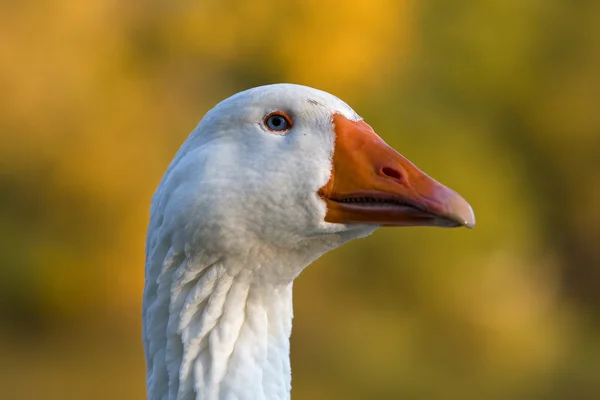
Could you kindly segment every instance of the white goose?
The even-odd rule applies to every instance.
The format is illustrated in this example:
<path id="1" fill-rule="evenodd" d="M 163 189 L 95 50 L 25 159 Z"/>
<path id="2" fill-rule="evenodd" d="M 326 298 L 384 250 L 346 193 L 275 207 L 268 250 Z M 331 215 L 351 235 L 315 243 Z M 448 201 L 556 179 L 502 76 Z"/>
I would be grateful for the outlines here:
<path id="1" fill-rule="evenodd" d="M 163 178 L 153 198 L 147 241 L 146 277 L 143 303 L 143 337 L 147 367 L 147 391 L 149 400 L 234 400 L 278 400 L 290 398 L 291 380 L 289 341 L 292 324 L 292 282 L 306 266 L 323 254 L 352 239 L 367 236 L 380 226 L 475 226 L 474 215 L 468 203 L 456 193 L 431 179 L 389 146 L 343 101 L 327 93 L 307 87 L 288 84 L 277 84 L 244 91 L 225 100 L 208 112 L 180 149 Z"/>

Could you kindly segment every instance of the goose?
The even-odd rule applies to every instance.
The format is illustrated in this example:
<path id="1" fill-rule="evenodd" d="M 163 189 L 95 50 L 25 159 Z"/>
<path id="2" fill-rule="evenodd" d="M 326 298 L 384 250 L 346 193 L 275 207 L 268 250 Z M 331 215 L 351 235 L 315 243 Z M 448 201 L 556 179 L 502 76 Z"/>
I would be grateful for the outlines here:
<path id="1" fill-rule="evenodd" d="M 429 177 L 383 141 L 357 113 L 339 98 L 320 90 L 293 84 L 274 84 L 246 90 L 222 101 L 206 114 L 181 147 L 164 175 L 152 199 L 146 246 L 145 283 L 143 298 L 143 340 L 147 371 L 147 395 L 149 400 L 290 400 L 291 384 L 289 342 L 292 326 L 292 289 L 294 280 L 306 266 L 325 253 L 353 239 L 367 236 L 380 226 L 474 227 L 475 221 L 471 207 L 460 195 Z"/>

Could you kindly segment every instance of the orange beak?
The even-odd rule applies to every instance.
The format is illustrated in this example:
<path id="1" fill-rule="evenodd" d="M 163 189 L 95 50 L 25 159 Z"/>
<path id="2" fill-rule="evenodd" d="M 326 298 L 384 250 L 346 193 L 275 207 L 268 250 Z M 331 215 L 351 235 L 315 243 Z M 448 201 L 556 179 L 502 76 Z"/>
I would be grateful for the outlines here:
<path id="1" fill-rule="evenodd" d="M 326 221 L 334 223 L 363 223 L 390 226 L 429 226 L 452 227 L 465 226 L 472 229 L 475 225 L 475 218 L 471 207 L 460 195 L 429 177 L 404 157 L 386 144 L 373 130 L 369 125 L 362 121 L 352 121 L 336 113 L 333 118 L 336 137 L 331 177 L 327 184 L 319 190 L 319 195 L 326 201 L 327 207 Z"/>

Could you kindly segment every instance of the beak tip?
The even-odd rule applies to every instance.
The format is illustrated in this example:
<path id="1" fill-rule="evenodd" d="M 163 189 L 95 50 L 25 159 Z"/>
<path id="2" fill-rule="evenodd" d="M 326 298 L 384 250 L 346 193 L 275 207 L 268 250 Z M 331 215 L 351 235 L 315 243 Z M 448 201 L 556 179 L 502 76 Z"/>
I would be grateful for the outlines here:
<path id="1" fill-rule="evenodd" d="M 469 229 L 473 229 L 476 225 L 476 222 L 474 213 L 470 205 L 468 205 L 468 210 L 467 215 L 463 218 L 463 222 L 462 225 Z"/>
<path id="2" fill-rule="evenodd" d="M 448 219 L 453 222 L 455 227 L 465 227 L 469 229 L 473 229 L 476 224 L 475 216 L 473 211 L 469 203 L 465 201 L 462 197 L 454 192 L 450 192 L 454 195 L 451 202 L 450 212 L 448 212 Z"/>
<path id="3" fill-rule="evenodd" d="M 475 221 L 474 220 L 472 221 L 465 221 L 462 225 L 469 229 L 474 229 L 476 225 Z"/>

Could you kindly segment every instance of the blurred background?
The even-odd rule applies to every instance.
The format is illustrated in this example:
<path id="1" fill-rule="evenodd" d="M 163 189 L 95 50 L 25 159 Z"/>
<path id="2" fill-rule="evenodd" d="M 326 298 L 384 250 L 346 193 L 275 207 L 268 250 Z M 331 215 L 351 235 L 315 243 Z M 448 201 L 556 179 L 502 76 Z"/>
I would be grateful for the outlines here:
<path id="1" fill-rule="evenodd" d="M 223 98 L 249 87 L 276 82 L 294 82 L 327 90 L 347 101 L 382 137 L 429 174 L 461 193 L 476 209 L 477 229 L 385 229 L 328 254 L 305 271 L 295 283 L 295 315 L 292 342 L 293 396 L 294 400 L 357 399 L 600 399 L 600 2 L 592 0 L 372 0 L 368 1 L 292 0 L 149 1 L 145 2 L 38 0 L 0 3 L 0 383 L 2 399 L 145 399 L 145 375 L 140 322 L 145 236 L 151 196 L 174 153 L 207 110 Z"/>

